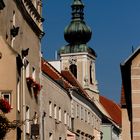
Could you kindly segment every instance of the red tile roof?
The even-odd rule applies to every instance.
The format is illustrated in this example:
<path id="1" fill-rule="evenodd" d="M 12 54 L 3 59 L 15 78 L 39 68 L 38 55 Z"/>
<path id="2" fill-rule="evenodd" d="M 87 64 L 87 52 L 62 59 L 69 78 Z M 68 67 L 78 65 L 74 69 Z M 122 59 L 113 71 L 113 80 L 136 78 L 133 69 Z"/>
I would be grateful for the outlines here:
<path id="1" fill-rule="evenodd" d="M 67 89 L 68 88 L 72 87 L 69 82 L 65 80 L 57 70 L 45 60 L 43 58 L 41 62 L 41 67 L 42 71 L 52 79 L 59 84 L 62 86 L 63 85 L 63 88 Z M 59 83 L 64 83 L 62 84 Z"/>
<path id="2" fill-rule="evenodd" d="M 72 86 L 77 87 L 80 92 L 86 97 L 89 99 L 90 99 L 90 97 L 87 92 L 83 89 L 81 85 L 71 72 L 68 70 L 64 70 L 62 71 L 61 72 L 62 76 L 67 80 L 69 81 Z"/>
<path id="3" fill-rule="evenodd" d="M 114 102 L 111 100 L 106 98 L 106 97 L 101 96 L 99 97 L 100 101 L 100 102 L 104 107 L 111 117 L 114 122 L 120 126 L 121 126 L 121 108 L 118 106 L 120 105 L 118 105 Z"/>

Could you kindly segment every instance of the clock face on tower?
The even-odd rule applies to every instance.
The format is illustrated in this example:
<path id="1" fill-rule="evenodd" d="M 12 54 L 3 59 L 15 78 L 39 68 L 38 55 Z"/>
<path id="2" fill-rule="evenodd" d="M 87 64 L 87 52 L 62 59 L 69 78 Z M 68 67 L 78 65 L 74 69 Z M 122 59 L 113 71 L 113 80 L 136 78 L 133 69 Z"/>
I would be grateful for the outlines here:
<path id="1" fill-rule="evenodd" d="M 77 58 L 72 56 L 70 56 L 69 59 L 69 64 L 76 64 L 77 60 Z"/>

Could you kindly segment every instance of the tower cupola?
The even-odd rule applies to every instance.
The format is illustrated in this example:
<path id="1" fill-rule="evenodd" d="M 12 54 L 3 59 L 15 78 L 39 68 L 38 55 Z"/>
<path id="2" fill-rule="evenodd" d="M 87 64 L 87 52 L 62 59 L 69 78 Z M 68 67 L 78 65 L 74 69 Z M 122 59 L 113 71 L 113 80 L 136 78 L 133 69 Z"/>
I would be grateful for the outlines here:
<path id="1" fill-rule="evenodd" d="M 65 28 L 64 33 L 64 37 L 66 41 L 70 44 L 75 45 L 86 44 L 91 38 L 92 32 L 90 28 L 85 24 L 84 19 L 84 14 L 83 12 L 84 8 L 84 4 L 80 1 L 82 0 L 74 0 L 72 6 L 71 4 L 72 10 L 72 20 L 70 24 Z"/>
<path id="2" fill-rule="evenodd" d="M 82 0 L 73 0 L 73 2 L 71 6 L 72 10 L 72 17 L 70 22 L 68 26 L 67 25 L 64 31 L 64 37 L 68 44 L 60 48 L 58 54 L 60 57 L 60 69 L 63 70 L 69 70 L 75 76 L 82 86 L 87 92 L 91 98 L 94 96 L 98 99 L 98 93 L 99 93 L 96 79 L 95 68 L 95 61 L 97 56 L 95 51 L 90 47 L 88 46 L 88 42 L 91 38 L 92 34 L 92 32 L 89 26 L 87 26 L 84 20 L 84 5 L 82 2 Z"/>

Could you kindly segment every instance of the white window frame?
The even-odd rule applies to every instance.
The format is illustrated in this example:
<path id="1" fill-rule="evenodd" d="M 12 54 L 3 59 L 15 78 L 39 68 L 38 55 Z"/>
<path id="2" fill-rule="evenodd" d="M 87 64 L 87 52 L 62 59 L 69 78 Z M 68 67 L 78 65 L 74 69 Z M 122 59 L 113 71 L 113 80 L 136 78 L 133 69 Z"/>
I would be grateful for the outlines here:
<path id="1" fill-rule="evenodd" d="M 68 112 L 64 111 L 64 123 L 66 126 L 67 122 L 67 113 Z"/>
<path id="2" fill-rule="evenodd" d="M 61 123 L 62 120 L 62 116 L 61 118 L 62 112 L 61 107 L 59 107 L 58 118 L 58 119 Z"/>
<path id="3" fill-rule="evenodd" d="M 58 105 L 54 104 L 54 119 L 57 119 L 57 106 Z"/>
<path id="4" fill-rule="evenodd" d="M 10 105 L 12 106 L 12 97 L 11 93 L 13 92 L 9 91 L 5 90 L 6 91 L 1 91 L 1 96 L 2 98 L 7 100 Z M 3 97 L 6 95 L 10 96 L 9 97 L 8 100 L 5 98 Z"/>
<path id="5" fill-rule="evenodd" d="M 52 103 L 53 102 L 49 101 L 49 117 L 52 117 Z"/>
<path id="6" fill-rule="evenodd" d="M 20 80 L 18 78 L 17 87 L 17 109 L 20 113 L 20 94 L 21 96 L 20 91 Z"/>
<path id="7" fill-rule="evenodd" d="M 14 27 L 16 23 L 16 14 L 14 10 L 13 12 L 12 23 Z M 15 37 L 12 37 L 11 42 L 11 46 L 13 49 L 14 45 Z"/>
<path id="8" fill-rule="evenodd" d="M 26 72 L 26 78 L 30 77 L 30 62 L 29 64 L 28 60 L 25 61 L 27 61 Z"/>
<path id="9" fill-rule="evenodd" d="M 36 70 L 33 66 L 32 68 L 32 77 L 35 82 L 36 79 Z"/>
<path id="10" fill-rule="evenodd" d="M 25 113 L 26 117 L 26 133 L 29 134 L 30 132 L 30 120 L 29 122 L 30 118 L 30 110 L 29 106 L 26 106 L 26 115 Z"/>
<path id="11" fill-rule="evenodd" d="M 88 111 L 88 124 L 90 124 L 90 115 L 91 117 L 90 111 Z"/>
<path id="12" fill-rule="evenodd" d="M 81 120 L 84 120 L 84 108 L 85 107 L 81 106 Z"/>
<path id="13" fill-rule="evenodd" d="M 49 140 L 53 140 L 53 133 L 50 132 L 49 135 Z"/>
<path id="14" fill-rule="evenodd" d="M 87 110 L 85 108 L 85 122 L 87 122 Z"/>
<path id="15" fill-rule="evenodd" d="M 77 109 L 76 111 L 77 113 L 77 118 L 81 117 L 80 116 L 80 107 L 78 103 L 77 106 L 76 110 Z"/>

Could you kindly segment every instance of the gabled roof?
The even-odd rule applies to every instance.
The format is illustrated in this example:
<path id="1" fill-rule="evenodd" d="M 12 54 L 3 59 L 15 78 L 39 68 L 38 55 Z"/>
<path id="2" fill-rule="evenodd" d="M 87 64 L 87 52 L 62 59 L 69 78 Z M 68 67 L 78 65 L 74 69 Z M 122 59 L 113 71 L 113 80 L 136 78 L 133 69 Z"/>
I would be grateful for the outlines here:
<path id="1" fill-rule="evenodd" d="M 118 120 L 111 114 L 115 113 L 116 115 L 116 112 L 120 114 L 119 106 L 118 106 L 113 102 L 112 101 L 105 98 L 105 99 L 107 100 L 103 100 L 104 98 L 102 97 L 100 97 L 103 102 L 102 104 L 96 102 L 98 101 L 93 101 L 88 94 L 82 87 L 81 85 L 73 75 L 70 71 L 66 70 L 64 70 L 60 73 L 50 64 L 45 60 L 43 58 L 41 62 L 42 68 L 41 67 L 42 71 L 42 72 L 49 76 L 50 78 L 62 86 L 66 89 L 73 88 L 77 89 L 83 97 L 84 97 L 96 107 L 102 115 L 108 118 L 108 120 L 109 120 L 113 121 L 112 120 L 120 126 L 121 124 L 119 120 L 120 120 L 120 117 L 118 117 Z M 112 108 L 115 108 L 115 110 L 110 112 L 109 113 L 106 105 L 108 105 L 110 109 L 110 106 L 112 111 Z M 62 80 L 63 84 L 63 85 L 59 82 L 57 81 Z"/>
<path id="2" fill-rule="evenodd" d="M 108 113 L 111 117 L 114 122 L 118 125 L 121 126 L 121 108 L 118 106 L 120 105 L 118 105 L 114 102 L 112 100 L 105 98 L 107 97 L 100 96 L 99 98 L 100 102 L 104 107 Z"/>
<path id="3" fill-rule="evenodd" d="M 123 63 L 122 61 L 121 66 L 123 66 L 131 62 L 140 52 L 140 46 L 127 58 Z"/>
<path id="4" fill-rule="evenodd" d="M 62 77 L 60 73 L 50 64 L 45 60 L 43 58 L 41 61 L 41 68 L 42 72 L 49 76 L 49 77 L 61 86 L 67 90 L 68 88 L 72 87 L 72 85 Z"/>
<path id="5" fill-rule="evenodd" d="M 61 71 L 62 76 L 67 80 L 69 81 L 71 85 L 77 88 L 83 95 L 89 99 L 90 99 L 90 97 L 87 92 L 83 89 L 81 85 L 71 72 L 67 70 L 62 70 L 64 71 Z"/>
<path id="6" fill-rule="evenodd" d="M 140 52 L 140 47 L 138 47 L 124 62 L 120 64 L 122 79 L 123 89 L 122 98 L 125 99 L 125 104 L 126 102 L 125 107 L 127 108 L 129 119 L 132 120 L 132 105 L 131 107 L 132 102 L 131 87 L 132 89 L 131 84 L 131 64 L 133 60 Z"/>

